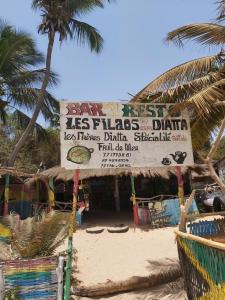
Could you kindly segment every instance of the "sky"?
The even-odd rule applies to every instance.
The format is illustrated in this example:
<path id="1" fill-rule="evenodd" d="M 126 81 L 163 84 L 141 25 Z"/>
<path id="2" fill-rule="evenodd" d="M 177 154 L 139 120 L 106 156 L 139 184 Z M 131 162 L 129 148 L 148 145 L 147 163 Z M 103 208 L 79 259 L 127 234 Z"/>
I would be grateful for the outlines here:
<path id="1" fill-rule="evenodd" d="M 134 95 L 158 75 L 170 68 L 191 59 L 215 53 L 207 48 L 203 48 L 198 45 L 189 43 L 183 48 L 178 48 L 172 44 L 167 44 L 164 40 L 168 32 L 180 26 L 192 23 L 213 21 L 216 14 L 215 0 L 117 0 L 112 5 L 107 4 L 104 9 L 97 9 L 81 20 L 94 26 L 99 30 L 105 41 L 103 51 L 98 55 L 90 51 L 87 46 L 78 46 L 75 41 L 69 41 L 62 45 L 56 43 L 53 56 L 52 69 L 60 75 L 60 83 L 52 92 L 57 99 L 99 101 L 113 101 L 130 100 L 130 94 Z M 39 49 L 45 53 L 47 46 L 47 37 L 37 34 L 37 28 L 41 19 L 39 11 L 34 12 L 31 8 L 31 0 L 9 0 L 1 2 L 1 18 L 13 25 L 32 34 L 37 43 Z"/>

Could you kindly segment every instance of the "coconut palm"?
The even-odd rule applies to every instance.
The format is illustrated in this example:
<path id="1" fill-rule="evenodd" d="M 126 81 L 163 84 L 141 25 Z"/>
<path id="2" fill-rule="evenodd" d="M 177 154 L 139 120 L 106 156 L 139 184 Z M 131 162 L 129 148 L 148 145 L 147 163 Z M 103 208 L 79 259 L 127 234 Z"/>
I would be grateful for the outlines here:
<path id="1" fill-rule="evenodd" d="M 60 43 L 69 38 L 76 40 L 79 44 L 83 44 L 87 43 L 91 50 L 97 53 L 101 51 L 103 44 L 103 39 L 99 33 L 95 28 L 88 24 L 79 20 L 81 16 L 84 16 L 96 8 L 104 8 L 104 1 L 110 2 L 113 0 L 33 0 L 32 3 L 32 7 L 37 10 L 37 9 L 41 10 L 42 20 L 37 31 L 40 33 L 48 36 L 48 46 L 46 60 L 46 68 L 40 91 L 36 108 L 28 125 L 9 158 L 9 165 L 13 166 L 16 156 L 23 145 L 32 129 L 43 106 L 46 90 L 50 77 L 51 63 L 52 53 L 56 36 L 58 35 Z"/>
<path id="2" fill-rule="evenodd" d="M 45 71 L 44 69 L 36 69 L 44 60 L 44 56 L 37 50 L 33 39 L 27 34 L 21 31 L 17 31 L 11 26 L 0 21 L 0 124 L 4 124 L 8 121 L 8 113 L 10 113 L 10 123 L 13 119 L 14 124 L 20 126 L 23 130 L 28 125 L 30 118 L 26 113 L 32 112 L 37 102 L 37 98 L 39 91 L 37 84 L 42 81 Z M 46 120 L 50 120 L 58 109 L 58 103 L 50 93 L 46 91 L 44 98 L 44 104 L 41 111 Z M 51 74 L 50 84 L 55 85 L 57 81 L 56 75 Z M 41 126 L 35 123 L 35 129 L 39 134 L 44 132 Z"/>
<path id="3" fill-rule="evenodd" d="M 155 79 L 134 97 L 132 101 L 174 102 L 178 104 L 174 107 L 178 109 L 188 108 L 191 113 L 191 125 L 194 150 L 199 150 L 209 139 L 211 134 L 220 128 L 215 141 L 207 156 L 204 160 L 209 166 L 212 176 L 221 187 L 225 194 L 225 187 L 219 179 L 214 170 L 211 162 L 212 158 L 216 151 L 225 128 L 225 66 L 223 46 L 225 42 L 225 27 L 223 23 L 225 19 L 225 0 L 219 1 L 218 16 L 214 23 L 193 24 L 184 26 L 168 33 L 166 40 L 174 43 L 179 46 L 183 46 L 184 41 L 191 40 L 201 45 L 214 46 L 221 46 L 220 52 L 215 55 L 200 58 L 184 63 L 169 70 Z"/>

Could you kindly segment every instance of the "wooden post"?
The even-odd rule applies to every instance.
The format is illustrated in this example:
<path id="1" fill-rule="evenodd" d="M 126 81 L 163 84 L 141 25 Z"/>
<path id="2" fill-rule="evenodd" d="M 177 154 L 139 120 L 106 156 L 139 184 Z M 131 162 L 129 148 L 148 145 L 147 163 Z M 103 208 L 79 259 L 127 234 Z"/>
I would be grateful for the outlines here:
<path id="1" fill-rule="evenodd" d="M 179 230 L 183 232 L 186 232 L 186 226 L 188 211 L 191 205 L 195 195 L 195 190 L 193 190 L 190 196 L 187 200 L 185 204 L 186 205 L 180 205 L 180 219 Z"/>
<path id="2" fill-rule="evenodd" d="M 74 183 L 73 200 L 73 204 L 72 208 L 70 224 L 68 241 L 67 256 L 67 261 L 65 270 L 66 272 L 65 282 L 64 291 L 64 300 L 70 300 L 71 290 L 71 278 L 72 266 L 73 246 L 73 234 L 76 230 L 76 214 L 77 200 L 78 194 L 79 180 L 80 170 L 76 170 L 75 174 L 74 175 Z"/>
<path id="3" fill-rule="evenodd" d="M 8 215 L 9 211 L 8 212 L 9 208 L 8 210 L 9 193 L 9 192 L 10 175 L 8 174 L 6 174 L 5 180 L 5 184 L 4 199 L 3 213 L 3 217 L 4 216 Z"/>
<path id="4" fill-rule="evenodd" d="M 136 225 L 137 227 L 139 223 L 138 214 L 138 210 L 136 200 L 136 194 L 135 190 L 134 177 L 135 176 L 131 175 L 131 179 L 132 195 L 133 211 L 134 224 L 134 228 L 136 228 Z"/>
<path id="5" fill-rule="evenodd" d="M 184 204 L 184 194 L 183 183 L 182 174 L 181 167 L 179 166 L 176 167 L 176 171 L 178 182 L 178 194 L 179 204 L 182 205 Z"/>
<path id="6" fill-rule="evenodd" d="M 115 176 L 115 188 L 114 195 L 116 210 L 118 212 L 120 212 L 120 202 L 119 187 L 118 176 Z"/>
<path id="7" fill-rule="evenodd" d="M 65 258 L 63 256 L 59 256 L 59 260 L 57 269 L 56 270 L 58 282 L 57 296 L 57 300 L 62 300 L 63 298 L 63 282 L 64 268 L 64 264 Z"/>
<path id="8" fill-rule="evenodd" d="M 0 300 L 4 300 L 5 298 L 5 291 L 4 280 L 2 268 L 0 268 Z"/>
<path id="9" fill-rule="evenodd" d="M 54 184 L 54 179 L 52 178 L 50 178 L 47 184 L 48 190 L 49 206 L 50 212 L 53 208 L 54 210 L 55 204 L 55 198 L 54 189 L 55 191 Z"/>

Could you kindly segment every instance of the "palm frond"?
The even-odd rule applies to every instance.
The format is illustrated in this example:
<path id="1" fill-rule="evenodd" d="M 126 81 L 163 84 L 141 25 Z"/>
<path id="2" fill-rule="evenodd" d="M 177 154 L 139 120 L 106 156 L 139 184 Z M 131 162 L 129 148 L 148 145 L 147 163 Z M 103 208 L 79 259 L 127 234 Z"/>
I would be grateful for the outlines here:
<path id="1" fill-rule="evenodd" d="M 220 54 L 200 58 L 192 60 L 177 66 L 167 71 L 155 79 L 151 82 L 135 96 L 132 100 L 133 102 L 140 101 L 144 98 L 150 94 L 152 94 L 163 91 L 188 82 L 201 77 L 216 69 L 221 69 L 223 65 L 224 60 L 223 59 L 223 54 L 219 53 Z"/>
<path id="2" fill-rule="evenodd" d="M 194 118 L 191 122 L 191 131 L 193 150 L 195 151 L 201 151 L 207 141 L 211 138 L 211 135 L 216 129 L 220 127 L 221 122 L 224 117 L 224 111 L 223 109 L 221 110 L 215 110 L 209 115 L 208 116 L 207 120 L 199 114 L 196 114 Z"/>
<path id="3" fill-rule="evenodd" d="M 218 5 L 218 9 L 216 10 L 218 10 L 218 14 L 217 19 L 219 21 L 224 21 L 225 19 L 225 0 L 219 0 L 221 1 L 217 1 Z"/>
<path id="4" fill-rule="evenodd" d="M 75 39 L 78 43 L 83 44 L 88 43 L 89 47 L 90 47 L 91 51 L 96 51 L 94 52 L 98 53 L 102 50 L 103 44 L 103 39 L 99 33 L 98 30 L 88 24 L 84 22 L 78 21 L 74 19 L 70 21 L 72 22 L 72 24 L 71 37 Z"/>
<path id="5" fill-rule="evenodd" d="M 14 87 L 16 86 L 17 88 L 22 87 L 31 87 L 42 82 L 45 74 L 45 69 L 39 69 L 35 70 L 31 70 L 33 71 L 28 70 L 20 72 L 11 76 L 8 78 L 6 78 L 4 83 L 13 88 Z M 50 86 L 54 86 L 58 84 L 59 80 L 57 73 L 51 72 L 49 83 L 48 85 Z"/>
<path id="6" fill-rule="evenodd" d="M 224 98 L 225 92 L 224 93 L 225 83 L 225 79 L 221 79 L 221 80 L 215 82 L 197 92 L 185 101 L 179 103 L 175 106 L 174 111 L 177 110 L 182 110 L 185 108 L 192 108 L 197 112 L 203 116 L 206 120 L 210 117 L 213 112 L 217 112 L 217 113 L 221 112 L 221 107 L 218 107 L 217 104 L 219 101 L 224 102 Z M 225 113 L 225 110 L 223 110 L 223 113 Z"/>
<path id="7" fill-rule="evenodd" d="M 40 256 L 46 256 L 53 255 L 57 247 L 64 241 L 68 234 L 69 218 L 64 213 L 58 212 L 53 212 L 48 214 L 42 214 L 42 217 L 40 221 L 35 221 L 34 218 L 29 218 L 20 222 L 20 226 L 15 227 L 9 224 L 13 224 L 12 220 L 9 222 L 7 219 L 8 217 L 3 217 L 1 221 L 2 221 L 11 229 L 12 233 L 12 249 L 14 253 L 17 257 L 24 258 L 34 258 Z M 14 218 L 14 223 L 16 223 L 16 215 L 11 215 L 10 218 Z"/>
<path id="8" fill-rule="evenodd" d="M 192 24 L 181 27 L 168 33 L 167 37 L 166 38 L 167 41 L 172 41 L 179 46 L 182 46 L 184 40 L 192 40 L 204 45 L 223 45 L 225 42 L 225 28 L 223 25 L 211 23 L 204 23 L 200 24 Z"/>
<path id="9" fill-rule="evenodd" d="M 12 75 L 18 71 L 24 71 L 28 67 L 32 67 L 44 62 L 44 58 L 42 54 L 38 51 L 37 51 L 34 40 L 32 39 L 30 35 L 21 31 L 17 31 L 12 27 L 6 24 L 1 24 L 0 29 L 0 74 L 4 73 L 9 75 L 8 76 Z"/>
<path id="10" fill-rule="evenodd" d="M 171 103 L 176 102 L 182 102 L 192 96 L 197 92 L 208 86 L 213 83 L 218 81 L 224 78 L 224 74 L 219 72 L 211 72 L 209 74 L 191 81 L 185 84 L 176 86 L 175 88 L 169 89 L 163 92 L 157 94 L 159 95 L 153 94 L 151 94 L 146 98 L 147 102 L 164 102 Z M 153 100 L 152 96 L 154 95 L 155 97 Z"/>
<path id="11" fill-rule="evenodd" d="M 13 104 L 11 105 L 16 106 L 21 108 L 25 108 L 29 111 L 33 111 L 34 108 L 37 103 L 37 101 L 40 91 L 40 89 L 36 88 L 27 88 L 24 87 L 20 88 L 12 88 L 8 93 L 8 100 Z M 44 98 L 44 102 L 41 111 L 46 121 L 47 120 L 51 120 L 54 116 L 54 114 L 59 112 L 59 103 L 49 92 L 45 92 Z"/>
<path id="12" fill-rule="evenodd" d="M 14 124 L 16 124 L 19 130 L 25 130 L 28 125 L 30 121 L 30 117 L 21 111 L 17 109 L 11 114 L 11 118 Z M 36 123 L 33 129 L 32 135 L 35 137 L 37 141 L 44 140 L 42 141 L 48 142 L 48 133 L 40 124 Z"/>

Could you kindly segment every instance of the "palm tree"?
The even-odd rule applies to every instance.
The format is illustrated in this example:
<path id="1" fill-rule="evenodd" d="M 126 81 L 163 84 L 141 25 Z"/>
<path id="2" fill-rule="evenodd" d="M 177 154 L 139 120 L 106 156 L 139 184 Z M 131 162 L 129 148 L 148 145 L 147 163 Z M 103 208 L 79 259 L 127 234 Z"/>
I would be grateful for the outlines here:
<path id="1" fill-rule="evenodd" d="M 32 38 L 27 34 L 21 31 L 17 31 L 11 26 L 0 21 L 0 124 L 2 125 L 13 122 L 22 129 L 26 128 L 30 119 L 27 113 L 32 112 L 37 102 L 37 98 L 39 91 L 37 84 L 42 81 L 45 71 L 44 69 L 36 69 L 44 61 L 44 57 L 36 48 L 36 46 Z M 41 111 L 46 120 L 51 120 L 55 113 L 58 112 L 59 104 L 51 94 L 46 91 L 44 98 L 44 104 Z M 57 77 L 55 74 L 51 74 L 50 84 L 55 85 L 57 82 Z M 42 127 L 36 123 L 34 127 L 37 133 L 43 133 L 44 131 Z"/>
<path id="2" fill-rule="evenodd" d="M 38 98 L 37 105 L 30 121 L 27 127 L 10 156 L 9 161 L 9 165 L 12 166 L 18 153 L 23 145 L 32 129 L 43 106 L 46 89 L 50 78 L 51 62 L 52 53 L 56 36 L 58 34 L 60 43 L 64 41 L 68 38 L 75 39 L 78 43 L 83 44 L 87 43 L 92 51 L 98 53 L 101 51 L 103 44 L 103 40 L 97 29 L 96 29 L 88 24 L 79 20 L 80 17 L 85 15 L 96 8 L 104 8 L 104 1 L 110 2 L 113 0 L 40 0 L 32 0 L 32 7 L 35 9 L 40 9 L 42 14 L 42 21 L 37 32 L 48 35 L 48 46 L 46 60 L 46 68 L 40 91 Z"/>
<path id="3" fill-rule="evenodd" d="M 208 164 L 211 174 L 214 179 L 220 186 L 225 194 L 225 186 L 216 174 L 212 164 L 212 159 L 218 147 L 225 128 L 225 69 L 224 52 L 222 48 L 219 53 L 214 55 L 199 58 L 174 67 L 158 77 L 149 84 L 132 99 L 133 102 L 143 101 L 164 102 L 173 102 L 178 104 L 174 108 L 179 110 L 187 107 L 191 112 L 191 121 L 192 135 L 194 150 L 199 150 L 209 139 L 212 132 L 217 132 L 217 136 L 213 145 L 206 158 L 203 158 L 204 162 Z M 222 24 L 225 19 L 225 0 L 219 0 L 218 15 L 215 23 L 192 24 L 181 27 L 168 33 L 166 40 L 169 42 L 173 41 L 176 45 L 183 46 L 183 41 L 190 40 L 200 43 L 201 45 L 218 46 L 223 47 L 225 40 L 225 26 Z"/>

